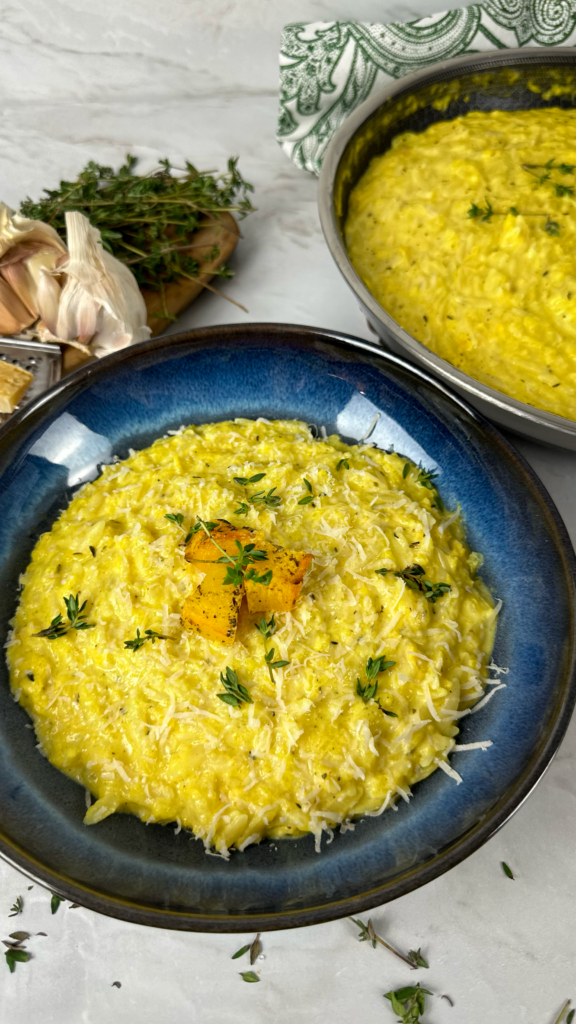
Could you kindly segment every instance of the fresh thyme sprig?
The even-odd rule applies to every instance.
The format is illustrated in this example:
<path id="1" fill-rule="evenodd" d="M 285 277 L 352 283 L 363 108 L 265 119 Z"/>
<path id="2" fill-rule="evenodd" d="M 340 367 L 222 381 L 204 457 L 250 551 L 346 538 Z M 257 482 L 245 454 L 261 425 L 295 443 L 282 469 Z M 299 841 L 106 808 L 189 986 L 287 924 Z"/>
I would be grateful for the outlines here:
<path id="1" fill-rule="evenodd" d="M 445 582 L 433 583 L 425 577 L 425 571 L 421 565 L 416 563 L 400 571 L 395 571 L 386 568 L 382 568 L 375 570 L 376 574 L 383 576 L 392 573 L 394 576 L 403 580 L 409 589 L 422 592 L 428 601 L 435 604 L 438 599 L 443 596 L 451 590 L 451 585 Z"/>
<path id="2" fill-rule="evenodd" d="M 145 636 L 141 636 L 139 628 L 136 629 L 136 638 L 124 642 L 124 647 L 133 651 L 138 651 L 148 640 L 155 644 L 156 640 L 161 640 L 174 639 L 173 637 L 161 634 L 151 629 L 145 629 Z"/>
<path id="3" fill-rule="evenodd" d="M 257 627 L 263 638 L 265 656 L 265 660 L 268 670 L 271 682 L 275 685 L 275 681 L 273 673 L 275 669 L 283 668 L 291 663 L 286 660 L 281 660 L 274 661 L 275 653 L 274 647 L 268 650 L 265 642 L 272 636 L 276 630 L 275 617 L 273 613 L 268 623 L 263 615 Z"/>
<path id="4" fill-rule="evenodd" d="M 419 983 L 415 986 L 407 986 L 394 991 L 390 991 L 383 996 L 391 1001 L 393 1011 L 397 1014 L 400 1020 L 400 1024 L 417 1024 L 421 1016 L 425 1011 L 425 1001 L 426 995 L 433 995 L 430 991 L 422 988 Z"/>
<path id="5" fill-rule="evenodd" d="M 234 707 L 238 707 L 243 703 L 253 703 L 248 691 L 238 680 L 237 674 L 230 666 L 226 666 L 225 673 L 220 673 L 220 679 L 224 687 L 226 692 L 215 695 L 224 702 Z"/>
<path id="6" fill-rule="evenodd" d="M 272 569 L 260 574 L 253 568 L 247 568 L 254 562 L 267 560 L 267 552 L 256 548 L 254 542 L 243 546 L 238 540 L 234 541 L 239 553 L 235 555 L 228 555 L 211 534 L 217 524 L 199 519 L 190 532 L 190 536 L 194 535 L 199 529 L 203 529 L 206 534 L 214 545 L 223 555 L 215 561 L 228 565 L 223 582 L 224 585 L 240 586 L 244 581 L 251 581 L 257 584 L 269 585 L 273 577 Z M 207 561 L 200 559 L 193 559 L 198 562 Z"/>
<path id="7" fill-rule="evenodd" d="M 263 505 L 270 508 L 278 507 L 282 501 L 281 496 L 274 493 L 277 487 L 272 487 L 267 493 L 263 490 L 255 493 L 247 497 L 247 502 L 240 502 L 238 507 L 233 512 L 234 515 L 247 515 L 251 503 L 254 506 Z M 267 474 L 259 474 L 253 480 L 261 478 Z M 235 478 L 239 483 L 242 478 Z"/>
<path id="8" fill-rule="evenodd" d="M 377 942 L 400 959 L 412 969 L 416 969 L 417 965 L 398 950 L 383 939 L 376 933 L 370 918 L 366 926 L 360 919 L 348 918 L 361 930 L 358 937 L 359 941 L 370 941 L 375 950 Z"/>
<path id="9" fill-rule="evenodd" d="M 10 909 L 9 917 L 18 916 L 23 910 L 23 900 L 21 896 L 19 896 L 15 899 L 14 903 Z"/>
<path id="10" fill-rule="evenodd" d="M 241 177 L 235 158 L 228 161 L 227 172 L 218 176 L 198 171 L 188 160 L 181 172 L 165 159 L 159 161 L 159 166 L 144 175 L 135 174 L 137 158 L 129 154 L 124 165 L 118 170 L 90 161 L 74 181 L 61 181 L 59 189 L 45 190 L 46 196 L 35 203 L 28 197 L 19 208 L 25 216 L 51 224 L 62 237 L 66 239 L 65 214 L 70 211 L 80 211 L 101 231 L 103 246 L 118 259 L 130 267 L 141 287 L 159 291 L 167 283 L 182 277 L 197 280 L 202 271 L 202 262 L 195 258 L 194 231 L 209 221 L 217 224 L 222 211 L 232 211 L 243 217 L 253 209 L 248 196 L 254 188 Z M 224 265 L 214 272 L 223 278 L 231 276 L 230 270 Z M 220 252 L 216 244 L 206 258 L 215 258 Z"/>
<path id="11" fill-rule="evenodd" d="M 45 637 L 51 640 L 56 639 L 68 633 L 70 629 L 77 630 L 85 630 L 95 628 L 95 624 L 89 624 L 86 620 L 87 615 L 84 611 L 87 604 L 86 600 L 79 606 L 79 596 L 78 592 L 75 596 L 71 594 L 63 598 L 67 610 L 68 624 L 64 623 L 62 614 L 58 614 L 52 621 L 48 627 L 32 635 L 38 637 Z"/>
<path id="12" fill-rule="evenodd" d="M 570 1006 L 571 1000 L 567 999 L 563 1005 L 557 1018 L 555 1019 L 554 1024 L 562 1024 L 563 1020 L 567 1024 L 572 1024 L 572 1022 L 576 1013 L 576 1009 L 572 1009 L 568 1014 L 567 1012 Z"/>
<path id="13" fill-rule="evenodd" d="M 396 662 L 392 660 L 387 660 L 385 655 L 381 655 L 374 659 L 368 658 L 366 669 L 367 684 L 362 685 L 358 677 L 356 691 L 358 695 L 364 703 L 368 703 L 372 699 L 376 700 L 378 688 L 378 682 L 377 675 L 394 666 Z M 398 717 L 395 713 L 383 708 L 377 700 L 376 702 L 381 711 L 385 714 L 391 717 Z"/>

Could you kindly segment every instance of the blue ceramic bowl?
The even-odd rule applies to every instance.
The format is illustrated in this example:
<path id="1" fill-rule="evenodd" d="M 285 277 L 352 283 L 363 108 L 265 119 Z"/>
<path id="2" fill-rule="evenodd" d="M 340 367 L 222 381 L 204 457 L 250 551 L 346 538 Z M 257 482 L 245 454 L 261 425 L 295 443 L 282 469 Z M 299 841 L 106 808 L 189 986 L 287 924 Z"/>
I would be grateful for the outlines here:
<path id="1" fill-rule="evenodd" d="M 465 781 L 459 787 L 441 771 L 416 786 L 411 804 L 377 818 L 366 818 L 316 855 L 312 837 L 254 845 L 226 862 L 205 855 L 203 845 L 186 834 L 118 814 L 89 829 L 83 825 L 84 791 L 40 757 L 24 711 L 11 699 L 5 666 L 0 681 L 0 853 L 12 864 L 69 899 L 106 914 L 146 924 L 191 930 L 236 931 L 274 929 L 318 922 L 362 911 L 404 894 L 441 874 L 484 843 L 522 803 L 549 763 L 565 731 L 576 696 L 574 633 L 574 556 L 565 528 L 543 487 L 513 448 L 482 418 L 421 371 L 367 343 L 328 332 L 284 325 L 215 327 L 138 345 L 78 371 L 10 420 L 0 434 L 0 628 L 4 637 L 17 601 L 18 578 L 40 533 L 48 529 L 79 483 L 95 474 L 96 464 L 144 446 L 181 423 L 215 421 L 236 416 L 300 418 L 354 441 L 363 436 L 377 411 L 381 414 L 371 439 L 438 470 L 439 487 L 447 505 L 462 504 L 471 546 L 485 554 L 484 580 L 503 604 L 494 654 L 495 663 L 509 668 L 506 685 L 480 712 L 463 720 L 461 743 L 491 738 L 491 750 L 454 754 L 453 762 Z"/>

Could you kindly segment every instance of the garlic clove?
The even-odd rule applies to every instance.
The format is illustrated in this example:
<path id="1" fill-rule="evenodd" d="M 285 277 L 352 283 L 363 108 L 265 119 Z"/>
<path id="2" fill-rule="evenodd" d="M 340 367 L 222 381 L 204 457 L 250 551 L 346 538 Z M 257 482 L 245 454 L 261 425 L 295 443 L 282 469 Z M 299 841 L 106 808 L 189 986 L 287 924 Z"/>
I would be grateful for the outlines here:
<path id="1" fill-rule="evenodd" d="M 3 271 L 0 270 L 0 335 L 12 335 L 17 334 L 32 324 L 36 318 L 36 314 L 31 314 L 3 276 Z"/>

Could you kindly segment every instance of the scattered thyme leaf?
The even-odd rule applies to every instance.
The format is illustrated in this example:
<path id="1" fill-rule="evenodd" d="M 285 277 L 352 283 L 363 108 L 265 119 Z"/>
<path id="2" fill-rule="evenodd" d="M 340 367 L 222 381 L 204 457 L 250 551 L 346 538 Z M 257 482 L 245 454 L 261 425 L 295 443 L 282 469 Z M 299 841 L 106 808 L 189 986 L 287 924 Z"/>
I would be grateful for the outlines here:
<path id="1" fill-rule="evenodd" d="M 23 910 L 23 899 L 20 895 L 15 899 L 14 903 L 10 909 L 9 917 L 13 917 L 19 915 Z"/>
<path id="2" fill-rule="evenodd" d="M 260 979 L 257 974 L 253 971 L 248 971 L 244 972 L 240 972 L 240 976 L 242 977 L 243 981 L 250 983 L 260 982 Z"/>
<path id="3" fill-rule="evenodd" d="M 305 478 L 303 478 L 303 482 L 305 486 L 309 493 L 312 493 L 312 487 L 309 481 Z"/>
<path id="4" fill-rule="evenodd" d="M 337 472 L 338 471 L 340 470 L 343 465 L 345 467 L 344 468 L 349 470 L 350 466 L 349 465 L 348 459 L 344 458 L 341 458 L 338 462 L 336 468 Z"/>
<path id="5" fill-rule="evenodd" d="M 501 862 L 501 865 L 504 872 L 507 877 L 513 880 L 514 880 L 514 875 L 511 869 L 507 863 L 505 862 Z"/>
<path id="6" fill-rule="evenodd" d="M 572 1024 L 574 1017 L 576 1013 L 576 1009 L 572 1009 L 568 1014 L 567 1018 L 566 1019 L 566 1024 Z"/>
<path id="7" fill-rule="evenodd" d="M 381 704 L 378 701 L 378 706 L 381 711 L 386 715 L 390 717 L 398 718 L 398 715 L 394 712 L 388 709 L 383 708 Z"/>
<path id="8" fill-rule="evenodd" d="M 262 951 L 262 944 L 260 940 L 260 933 L 257 934 L 250 947 L 249 946 L 250 954 L 250 964 L 252 965 L 255 963 Z"/>
<path id="9" fill-rule="evenodd" d="M 392 660 L 387 660 L 385 654 L 383 654 L 374 659 L 368 658 L 366 669 L 366 675 L 368 680 L 371 680 L 381 673 L 394 666 L 396 662 Z"/>
<path id="10" fill-rule="evenodd" d="M 266 472 L 256 474 L 249 478 L 241 477 L 235 477 L 233 478 L 235 482 L 242 486 L 258 482 L 266 476 Z"/>
<path id="11" fill-rule="evenodd" d="M 135 651 L 139 650 L 148 640 L 155 644 L 156 640 L 161 640 L 174 639 L 168 635 L 164 635 L 150 629 L 145 629 L 145 636 L 141 636 L 139 628 L 136 629 L 136 639 L 124 641 L 124 648 Z"/>
<path id="12" fill-rule="evenodd" d="M 225 673 L 220 673 L 220 679 L 225 689 L 225 693 L 219 693 L 215 695 L 224 702 L 234 707 L 238 707 L 243 703 L 253 703 L 252 699 L 246 687 L 239 683 L 237 674 L 230 666 L 226 666 Z"/>
<path id="13" fill-rule="evenodd" d="M 398 1016 L 402 1024 L 417 1024 L 425 1010 L 425 999 L 426 995 L 433 995 L 430 991 L 422 988 L 419 983 L 415 986 L 408 986 L 386 993 L 384 997 L 390 1000 L 394 1011 Z"/>
<path id="14" fill-rule="evenodd" d="M 239 958 L 249 951 L 251 947 L 249 943 L 243 946 L 232 955 L 231 959 L 235 959 Z"/>
<path id="15" fill-rule="evenodd" d="M 417 950 L 409 950 L 408 957 L 415 967 L 421 967 L 429 969 L 429 964 L 421 954 L 420 948 Z"/>
<path id="16" fill-rule="evenodd" d="M 404 465 L 402 474 L 402 478 L 405 479 L 408 475 L 410 471 L 411 466 L 409 462 L 406 462 Z"/>
<path id="17" fill-rule="evenodd" d="M 445 582 L 433 583 L 429 580 L 425 578 L 425 570 L 417 562 L 408 567 L 404 570 L 396 571 L 385 568 L 374 570 L 376 574 L 384 576 L 391 573 L 396 577 L 402 579 L 409 589 L 420 591 L 433 605 L 441 597 L 451 590 L 451 585 Z"/>
<path id="18" fill-rule="evenodd" d="M 28 962 L 31 958 L 31 954 L 23 949 L 7 949 L 5 953 L 5 959 L 11 973 L 14 973 L 16 962 Z"/>
<path id="19" fill-rule="evenodd" d="M 175 524 L 181 527 L 183 523 L 184 517 L 182 513 L 178 513 L 174 514 L 170 513 L 169 514 L 165 514 L 164 518 L 170 522 Z"/>
<path id="20" fill-rule="evenodd" d="M 62 902 L 64 902 L 63 898 L 58 895 L 53 893 L 51 897 L 51 901 L 50 905 L 51 909 L 51 914 L 53 915 L 57 912 L 59 907 Z"/>
<path id="21" fill-rule="evenodd" d="M 25 941 L 30 937 L 30 933 L 23 931 L 17 931 L 10 934 L 10 938 L 14 939 L 19 942 Z"/>
<path id="22" fill-rule="evenodd" d="M 89 548 L 90 551 L 93 557 L 96 557 L 96 550 L 94 546 L 90 545 Z"/>
<path id="23" fill-rule="evenodd" d="M 310 495 L 307 495 L 298 501 L 298 505 L 307 505 L 311 503 L 314 499 L 314 496 Z"/>
<path id="24" fill-rule="evenodd" d="M 356 689 L 357 695 L 361 698 L 364 703 L 366 703 L 375 698 L 378 688 L 378 681 L 376 680 L 372 683 L 367 683 L 364 687 L 361 683 L 359 678 L 357 678 L 357 685 Z"/>
<path id="25" fill-rule="evenodd" d="M 549 236 L 554 237 L 558 236 L 560 231 L 560 226 L 557 222 L 552 220 L 548 218 L 545 224 L 543 229 Z"/>

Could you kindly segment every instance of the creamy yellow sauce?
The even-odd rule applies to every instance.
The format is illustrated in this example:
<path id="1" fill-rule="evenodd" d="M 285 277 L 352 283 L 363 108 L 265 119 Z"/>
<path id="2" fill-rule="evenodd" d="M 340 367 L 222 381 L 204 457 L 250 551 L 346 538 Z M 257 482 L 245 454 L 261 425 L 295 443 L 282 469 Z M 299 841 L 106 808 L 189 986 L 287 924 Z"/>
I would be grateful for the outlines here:
<path id="1" fill-rule="evenodd" d="M 115 811 L 131 812 L 147 822 L 176 823 L 227 857 L 229 847 L 312 831 L 317 836 L 360 815 L 379 813 L 440 765 L 450 772 L 447 756 L 456 741 L 458 713 L 481 697 L 497 617 L 490 595 L 474 573 L 482 559 L 468 550 L 458 514 L 438 510 L 435 491 L 407 459 L 366 446 L 347 447 L 336 436 L 315 440 L 304 422 L 238 421 L 186 428 L 119 463 L 106 466 L 97 480 L 82 487 L 49 532 L 40 537 L 25 574 L 8 653 L 13 693 L 33 718 L 42 753 L 96 797 L 84 819 L 94 824 Z M 184 598 L 201 582 L 201 566 L 193 567 L 184 558 L 184 537 L 198 515 L 207 521 L 220 518 L 261 530 L 277 545 L 313 553 L 314 559 L 293 612 L 276 615 L 277 631 L 266 646 L 289 665 L 275 671 L 272 683 L 264 660 L 265 642 L 247 613 L 242 616 L 234 646 L 228 647 L 183 629 L 180 618 Z M 62 598 L 79 593 L 90 630 L 71 630 L 55 639 L 34 636 L 66 610 Z M 433 603 L 392 573 L 419 562 L 431 583 L 446 582 L 452 589 Z M 384 653 L 396 663 L 378 676 L 378 703 L 359 698 L 356 679 L 367 685 L 366 661 Z M 226 665 L 232 667 L 254 702 L 233 708 L 218 698 Z M 261 488 L 275 487 L 282 503 L 274 509 L 251 505 L 247 516 L 234 515 L 239 503 Z M 170 637 L 131 651 L 124 645 L 148 628 Z M 266 473 L 259 484 L 243 487 L 232 479 Z M 298 504 L 309 493 L 303 479 L 310 483 L 313 502 Z M 182 525 L 165 519 L 166 514 L 183 515 Z"/>
<path id="2" fill-rule="evenodd" d="M 576 185 L 576 110 L 545 109 L 514 112 L 473 112 L 454 120 L 434 124 L 423 132 L 398 135 L 389 151 L 374 160 L 351 194 L 345 233 L 348 251 L 354 267 L 374 296 L 393 318 L 416 339 L 472 377 L 523 402 L 575 420 L 576 416 L 576 201 L 572 193 Z M 484 213 L 475 217 L 468 216 L 474 205 Z M 490 208 L 494 211 L 487 221 L 480 219 Z"/>

